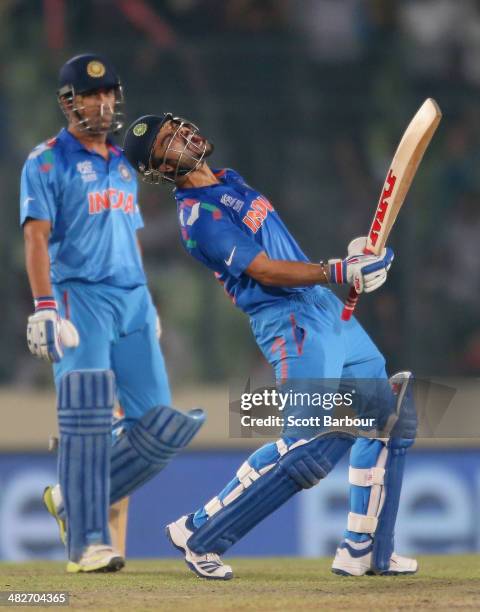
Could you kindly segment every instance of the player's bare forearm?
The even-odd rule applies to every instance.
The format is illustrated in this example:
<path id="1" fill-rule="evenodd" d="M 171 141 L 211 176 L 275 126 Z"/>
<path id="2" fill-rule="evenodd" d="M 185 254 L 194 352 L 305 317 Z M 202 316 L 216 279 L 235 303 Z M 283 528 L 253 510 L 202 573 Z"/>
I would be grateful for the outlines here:
<path id="1" fill-rule="evenodd" d="M 269 258 L 263 251 L 252 261 L 246 270 L 245 273 L 263 285 L 272 286 L 291 287 L 310 286 L 318 284 L 328 284 L 330 280 L 329 275 L 329 266 L 326 264 L 317 264 L 295 261 L 274 260 Z"/>
<path id="2" fill-rule="evenodd" d="M 48 250 L 48 241 L 51 229 L 51 225 L 49 221 L 35 220 L 28 220 L 24 227 L 25 250 L 26 268 L 33 297 L 52 295 L 52 288 L 50 278 L 50 262 Z"/>

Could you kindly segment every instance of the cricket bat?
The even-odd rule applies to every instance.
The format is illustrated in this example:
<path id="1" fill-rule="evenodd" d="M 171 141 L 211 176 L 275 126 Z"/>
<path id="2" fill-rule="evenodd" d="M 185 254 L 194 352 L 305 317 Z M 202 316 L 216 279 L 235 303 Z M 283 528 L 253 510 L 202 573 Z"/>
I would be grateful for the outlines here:
<path id="1" fill-rule="evenodd" d="M 113 548 L 114 547 L 125 559 L 126 555 L 126 546 L 127 530 L 128 514 L 129 498 L 125 497 L 111 506 L 110 508 L 109 521 L 109 525 Z"/>
<path id="2" fill-rule="evenodd" d="M 367 244 L 364 252 L 379 255 L 383 249 L 421 161 L 442 117 L 441 111 L 437 103 L 431 98 L 427 98 L 408 125 L 398 146 L 387 174 L 386 179 L 367 238 Z M 353 286 L 346 301 L 342 314 L 342 320 L 348 321 L 354 312 L 359 296 Z"/>

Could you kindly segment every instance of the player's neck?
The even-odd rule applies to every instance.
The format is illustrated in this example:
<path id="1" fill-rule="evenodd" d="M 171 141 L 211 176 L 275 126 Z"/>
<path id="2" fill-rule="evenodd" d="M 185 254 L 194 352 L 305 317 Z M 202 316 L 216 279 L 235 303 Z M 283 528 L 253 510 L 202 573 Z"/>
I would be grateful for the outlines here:
<path id="1" fill-rule="evenodd" d="M 84 147 L 97 153 L 106 159 L 108 159 L 109 153 L 107 143 L 107 133 L 97 134 L 91 134 L 87 132 L 79 130 L 73 125 L 69 125 L 68 130 Z"/>
<path id="2" fill-rule="evenodd" d="M 221 182 L 218 179 L 207 164 L 203 162 L 198 169 L 179 180 L 177 182 L 178 187 L 182 189 L 207 187 Z"/>

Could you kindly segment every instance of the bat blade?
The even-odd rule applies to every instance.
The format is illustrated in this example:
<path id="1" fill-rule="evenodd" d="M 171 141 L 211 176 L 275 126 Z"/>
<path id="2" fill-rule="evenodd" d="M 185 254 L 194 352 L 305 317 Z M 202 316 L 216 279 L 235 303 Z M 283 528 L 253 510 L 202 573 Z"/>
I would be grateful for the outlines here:
<path id="1" fill-rule="evenodd" d="M 368 235 L 365 252 L 379 255 L 384 247 L 397 216 L 403 204 L 419 165 L 442 117 L 441 111 L 435 100 L 428 98 L 418 110 L 407 127 L 398 146 L 387 174 Z M 342 313 L 342 320 L 349 320 L 358 302 L 358 295 L 352 286 Z"/>
<path id="2" fill-rule="evenodd" d="M 435 100 L 427 98 L 410 122 L 398 146 L 387 174 L 386 180 L 378 202 L 376 211 L 368 234 L 367 247 L 368 251 L 378 255 L 384 247 L 394 223 L 401 208 L 421 161 L 442 117 L 441 111 Z"/>

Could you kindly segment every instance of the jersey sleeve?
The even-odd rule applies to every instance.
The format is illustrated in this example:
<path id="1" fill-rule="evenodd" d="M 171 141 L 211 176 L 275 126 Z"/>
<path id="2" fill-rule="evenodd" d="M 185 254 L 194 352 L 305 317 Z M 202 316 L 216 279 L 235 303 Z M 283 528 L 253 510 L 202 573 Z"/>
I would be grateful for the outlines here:
<path id="1" fill-rule="evenodd" d="M 41 220 L 49 220 L 54 228 L 57 209 L 53 179 L 52 164 L 44 161 L 41 155 L 28 158 L 24 165 L 21 176 L 20 201 L 20 223 L 22 226 L 28 217 Z"/>
<path id="2" fill-rule="evenodd" d="M 256 256 L 261 253 L 264 249 L 245 233 L 225 214 L 213 205 L 199 202 L 199 213 L 197 221 L 193 223 L 189 232 L 189 239 L 185 241 L 185 245 L 191 254 L 217 272 L 225 272 L 236 277 L 240 277 Z"/>

